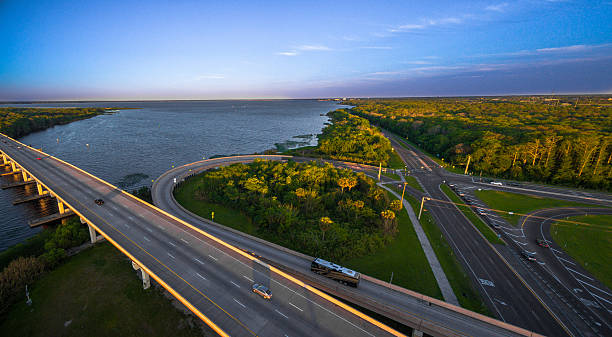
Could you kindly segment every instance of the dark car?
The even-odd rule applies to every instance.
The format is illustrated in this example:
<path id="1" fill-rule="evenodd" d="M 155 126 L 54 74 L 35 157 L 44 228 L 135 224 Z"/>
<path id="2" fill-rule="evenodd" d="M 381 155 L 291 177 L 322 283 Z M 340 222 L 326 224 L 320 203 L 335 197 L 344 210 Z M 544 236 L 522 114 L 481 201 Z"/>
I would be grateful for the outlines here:
<path id="1" fill-rule="evenodd" d="M 523 250 L 521 253 L 521 254 L 526 260 L 531 261 L 536 261 L 536 253 L 534 252 L 530 252 Z"/>
<path id="2" fill-rule="evenodd" d="M 94 201 L 97 205 L 101 205 L 100 206 L 104 204 L 104 201 L 101 199 L 95 199 Z"/>
<path id="3" fill-rule="evenodd" d="M 263 285 L 262 285 L 255 283 L 252 287 L 252 291 L 257 294 L 261 296 L 265 299 L 271 299 L 272 293 L 270 289 Z"/>
<path id="4" fill-rule="evenodd" d="M 549 248 L 550 247 L 549 243 L 545 240 L 544 239 L 536 238 L 535 242 L 541 247 L 545 248 Z"/>

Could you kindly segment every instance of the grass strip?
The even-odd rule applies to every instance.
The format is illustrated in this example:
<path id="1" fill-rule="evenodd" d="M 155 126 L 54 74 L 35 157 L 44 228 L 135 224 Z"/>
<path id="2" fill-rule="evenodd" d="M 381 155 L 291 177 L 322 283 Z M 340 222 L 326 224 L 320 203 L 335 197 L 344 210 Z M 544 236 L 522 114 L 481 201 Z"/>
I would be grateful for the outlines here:
<path id="1" fill-rule="evenodd" d="M 461 306 L 461 307 L 492 317 L 494 317 L 482 299 L 480 295 L 475 289 L 470 279 L 464 270 L 444 236 L 433 218 L 425 208 L 419 221 L 432 247 Z M 417 215 L 421 204 L 410 196 L 404 198 L 408 200 Z"/>
<path id="2" fill-rule="evenodd" d="M 502 210 L 497 213 L 514 226 L 520 226 L 519 222 L 522 216 L 518 214 L 526 214 L 540 209 L 560 207 L 598 207 L 600 206 L 579 203 L 568 201 L 537 196 L 490 190 L 476 190 L 474 194 L 491 208 L 495 210 Z M 512 212 L 517 214 L 510 214 L 507 212 Z"/>
<path id="3" fill-rule="evenodd" d="M 471 207 L 467 206 L 456 205 L 461 211 L 469 220 L 483 235 L 490 243 L 496 244 L 500 244 L 505 245 L 505 242 L 499 238 L 495 232 L 478 216 L 476 215 Z M 455 203 L 460 204 L 465 204 L 465 202 L 458 197 L 447 185 L 442 184 L 440 187 L 445 194 Z"/>
<path id="4" fill-rule="evenodd" d="M 550 232 L 553 239 L 567 253 L 571 256 L 599 280 L 605 284 L 610 289 L 612 289 L 612 253 L 612 219 L 612 215 L 588 215 L 584 216 L 569 217 L 567 220 L 591 224 L 592 226 L 580 224 L 573 224 L 562 222 L 556 222 L 550 228 Z"/>

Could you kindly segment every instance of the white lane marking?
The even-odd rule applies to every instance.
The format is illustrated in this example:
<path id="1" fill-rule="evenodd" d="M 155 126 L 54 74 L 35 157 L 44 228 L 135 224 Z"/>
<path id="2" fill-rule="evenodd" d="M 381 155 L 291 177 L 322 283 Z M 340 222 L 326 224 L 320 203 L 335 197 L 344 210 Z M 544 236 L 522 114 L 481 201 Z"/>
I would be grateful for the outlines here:
<path id="1" fill-rule="evenodd" d="M 577 279 L 575 279 L 579 282 L 583 284 L 587 285 L 592 288 L 597 289 L 597 290 L 610 296 L 612 296 L 612 294 L 609 293 L 601 289 L 586 282 L 585 282 Z"/>
<path id="2" fill-rule="evenodd" d="M 536 261 L 541 265 L 545 265 L 545 263 L 544 262 Z"/>
<path id="3" fill-rule="evenodd" d="M 196 261 L 201 264 L 204 264 L 202 261 L 196 258 L 195 257 L 195 261 Z"/>
<path id="4" fill-rule="evenodd" d="M 133 221 L 135 219 L 131 216 L 128 216 L 128 220 L 129 219 Z"/>
<path id="5" fill-rule="evenodd" d="M 169 241 L 168 243 L 174 247 L 175 247 L 177 246 L 173 243 Z"/>
<path id="6" fill-rule="evenodd" d="M 130 227 L 130 225 L 126 224 L 124 226 L 129 229 Z"/>
<path id="7" fill-rule="evenodd" d="M 300 311 L 302 311 L 304 310 L 300 308 L 293 304 L 294 303 L 288 302 L 289 304 Z"/>
<path id="8" fill-rule="evenodd" d="M 186 240 L 182 238 L 181 237 L 181 241 L 182 241 L 187 244 L 189 245 L 189 242 Z"/>
<path id="9" fill-rule="evenodd" d="M 144 237 L 145 240 L 150 242 L 151 240 L 145 236 Z"/>
<path id="10" fill-rule="evenodd" d="M 114 206 L 111 206 L 112 209 L 116 211 L 118 211 L 118 208 L 117 207 L 113 205 Z"/>
<path id="11" fill-rule="evenodd" d="M 287 319 L 288 319 L 288 317 L 276 309 L 275 310 L 276 312 Z"/>
<path id="12" fill-rule="evenodd" d="M 594 279 L 577 271 L 572 269 L 573 268 L 566 267 L 566 269 L 572 272 L 582 276 L 592 281 L 593 279 L 594 281 Z"/>
<path id="13" fill-rule="evenodd" d="M 557 257 L 557 258 L 573 265 L 575 265 L 575 263 L 566 259 L 562 258 L 558 256 Z"/>
<path id="14" fill-rule="evenodd" d="M 248 277 L 243 275 L 243 277 L 250 281 L 251 282 L 255 282 L 250 278 Z"/>
<path id="15" fill-rule="evenodd" d="M 196 275 L 205 280 L 207 280 L 207 279 L 197 272 L 196 271 Z"/>
<path id="16" fill-rule="evenodd" d="M 214 260 L 217 261 L 218 259 L 209 254 L 208 256 Z"/>
<path id="17" fill-rule="evenodd" d="M 233 300 L 244 308 L 246 308 L 246 306 L 234 298 L 233 299 Z"/>
<path id="18" fill-rule="evenodd" d="M 593 293 L 589 291 L 589 293 L 593 296 L 598 298 L 610 304 L 612 304 L 612 302 L 611 302 L 608 300 L 599 296 L 598 295 Z M 609 309 L 608 311 L 610 311 Z"/>
<path id="19" fill-rule="evenodd" d="M 174 259 L 176 258 L 172 255 L 173 254 L 168 253 L 167 254 L 167 255 Z"/>
<path id="20" fill-rule="evenodd" d="M 505 232 L 505 234 L 509 235 L 510 236 L 519 238 L 523 238 L 526 236 L 522 235 L 517 235 Z"/>
<path id="21" fill-rule="evenodd" d="M 516 240 L 512 240 L 516 243 L 522 245 L 527 245 L 527 243 L 520 242 Z"/>
<path id="22" fill-rule="evenodd" d="M 240 288 L 240 286 L 232 281 L 230 281 L 232 284 L 239 288 Z"/>
<path id="23" fill-rule="evenodd" d="M 555 248 L 549 248 L 552 250 L 558 253 L 563 254 L 564 252 L 554 249 Z"/>
<path id="24" fill-rule="evenodd" d="M 148 227 L 145 227 L 146 230 L 152 233 L 152 229 Z"/>
<path id="25" fill-rule="evenodd" d="M 302 294 L 298 292 L 286 285 L 275 279 L 270 280 L 275 283 L 307 301 L 339 319 L 356 328 L 368 335 L 374 337 L 374 335 L 365 330 L 359 326 L 349 321 L 343 317 L 332 311 L 324 307 L 320 304 L 314 301 Z M 253 268 L 252 266 L 245 263 L 216 247 L 212 245 L 208 242 L 181 227 L 176 224 L 166 220 L 166 223 L 171 226 L 175 227 L 210 247 L 227 256 L 250 270 L 269 277 L 269 274 L 265 274 Z M 257 259 L 255 262 L 267 268 L 269 267 L 266 263 L 261 261 Z M 501 315 L 496 307 L 497 312 Z"/>

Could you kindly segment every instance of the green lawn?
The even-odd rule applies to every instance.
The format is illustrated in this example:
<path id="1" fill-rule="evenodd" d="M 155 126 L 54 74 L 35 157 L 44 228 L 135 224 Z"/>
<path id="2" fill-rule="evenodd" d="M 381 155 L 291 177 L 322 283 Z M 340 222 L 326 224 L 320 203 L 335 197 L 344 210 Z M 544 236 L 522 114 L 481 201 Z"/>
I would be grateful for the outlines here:
<path id="1" fill-rule="evenodd" d="M 405 164 L 404 163 L 397 153 L 393 150 L 388 152 L 389 156 L 389 160 L 387 164 L 387 167 L 395 169 L 399 169 L 404 168 Z"/>
<path id="2" fill-rule="evenodd" d="M 190 321 L 197 324 L 198 319 L 187 316 L 179 311 L 156 289 L 143 290 L 141 283 L 127 258 L 108 243 L 101 243 L 72 257 L 56 269 L 45 275 L 31 287 L 32 306 L 28 307 L 24 300 L 14 305 L 0 322 L 0 335 L 5 336 L 190 336 L 202 336 L 203 332 L 198 326 L 190 327 Z M 216 335 L 208 328 L 205 335 L 210 336 Z"/>
<path id="3" fill-rule="evenodd" d="M 222 205 L 210 203 L 200 200 L 195 199 L 194 196 L 195 190 L 197 186 L 196 182 L 199 178 L 195 178 L 189 180 L 178 187 L 174 190 L 174 196 L 178 203 L 195 214 L 207 219 L 211 219 L 212 212 L 214 212 L 214 221 L 251 235 L 255 235 L 256 229 L 249 217 L 248 217 L 242 213 Z"/>
<path id="4" fill-rule="evenodd" d="M 397 180 L 401 180 L 400 176 L 396 174 L 391 172 L 391 170 L 386 171 L 388 172 L 384 172 L 383 170 L 382 175 L 383 175 L 392 179 Z"/>
<path id="5" fill-rule="evenodd" d="M 404 177 L 408 185 L 422 192 L 424 192 L 424 190 L 423 189 L 414 176 L 406 176 Z"/>
<path id="6" fill-rule="evenodd" d="M 497 210 L 501 210 L 498 213 L 514 226 L 519 226 L 520 214 L 527 214 L 539 209 L 559 207 L 598 207 L 596 206 L 555 199 L 536 196 L 489 190 L 483 190 L 481 191 L 475 191 L 475 195 L 484 202 L 491 208 Z M 516 214 L 507 213 L 512 212 Z"/>
<path id="7" fill-rule="evenodd" d="M 608 288 L 612 289 L 612 253 L 612 215 L 589 215 L 583 216 L 572 217 L 566 220 L 586 223 L 594 226 L 570 224 L 563 222 L 557 222 L 551 226 L 550 231 L 554 241 L 558 244 L 570 255 L 599 280 L 605 284 Z"/>
<path id="8" fill-rule="evenodd" d="M 454 292 L 458 299 L 461 306 L 469 310 L 493 317 L 491 313 L 484 303 L 478 292 L 474 288 L 470 279 L 457 259 L 441 231 L 428 211 L 424 210 L 421 217 L 420 223 L 429 240 L 442 268 L 444 271 Z M 415 212 L 418 216 L 420 206 L 420 202 L 409 196 L 404 198 L 409 201 Z"/>
<path id="9" fill-rule="evenodd" d="M 472 208 L 468 206 L 464 206 L 456 205 L 462 212 L 475 226 L 483 235 L 488 241 L 494 244 L 500 244 L 505 245 L 505 242 L 499 238 L 495 232 L 478 216 L 474 212 Z M 458 204 L 465 204 L 448 186 L 443 184 L 441 187 L 442 191 L 454 202 Z"/>
<path id="10" fill-rule="evenodd" d="M 352 269 L 354 269 L 384 281 L 389 281 L 393 271 L 393 279 L 392 283 L 424 294 L 435 298 L 442 299 L 442 295 L 423 251 L 421 247 L 411 222 L 405 210 L 396 213 L 398 224 L 399 233 L 393 242 L 375 252 L 374 254 L 350 259 L 346 261 L 340 261 L 339 263 Z M 393 195 L 389 194 L 389 198 L 396 199 Z"/>

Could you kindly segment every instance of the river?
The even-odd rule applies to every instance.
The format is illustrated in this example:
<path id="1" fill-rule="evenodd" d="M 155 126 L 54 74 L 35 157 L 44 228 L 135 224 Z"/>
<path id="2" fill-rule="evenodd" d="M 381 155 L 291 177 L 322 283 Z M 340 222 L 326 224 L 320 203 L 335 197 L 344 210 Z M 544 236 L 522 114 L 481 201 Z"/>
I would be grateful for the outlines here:
<path id="1" fill-rule="evenodd" d="M 307 143 L 316 144 L 316 137 L 328 119 L 323 114 L 343 106 L 331 101 L 301 100 L 282 100 L 260 101 L 233 100 L 229 101 L 173 101 L 54 103 L 0 105 L 18 107 L 115 107 L 134 108 L 54 127 L 25 136 L 20 140 L 79 167 L 126 190 L 132 190 L 142 186 L 151 185 L 151 181 L 172 167 L 219 155 L 242 154 L 260 152 L 274 148 L 277 142 L 290 147 Z M 13 200 L 28 193 L 27 188 L 0 190 L 0 251 L 24 240 L 38 232 L 41 228 L 31 229 L 27 224 L 29 220 L 56 212 L 56 206 L 47 200 L 12 206 Z M 0 183 L 4 184 L 10 181 L 8 177 L 1 177 Z"/>

